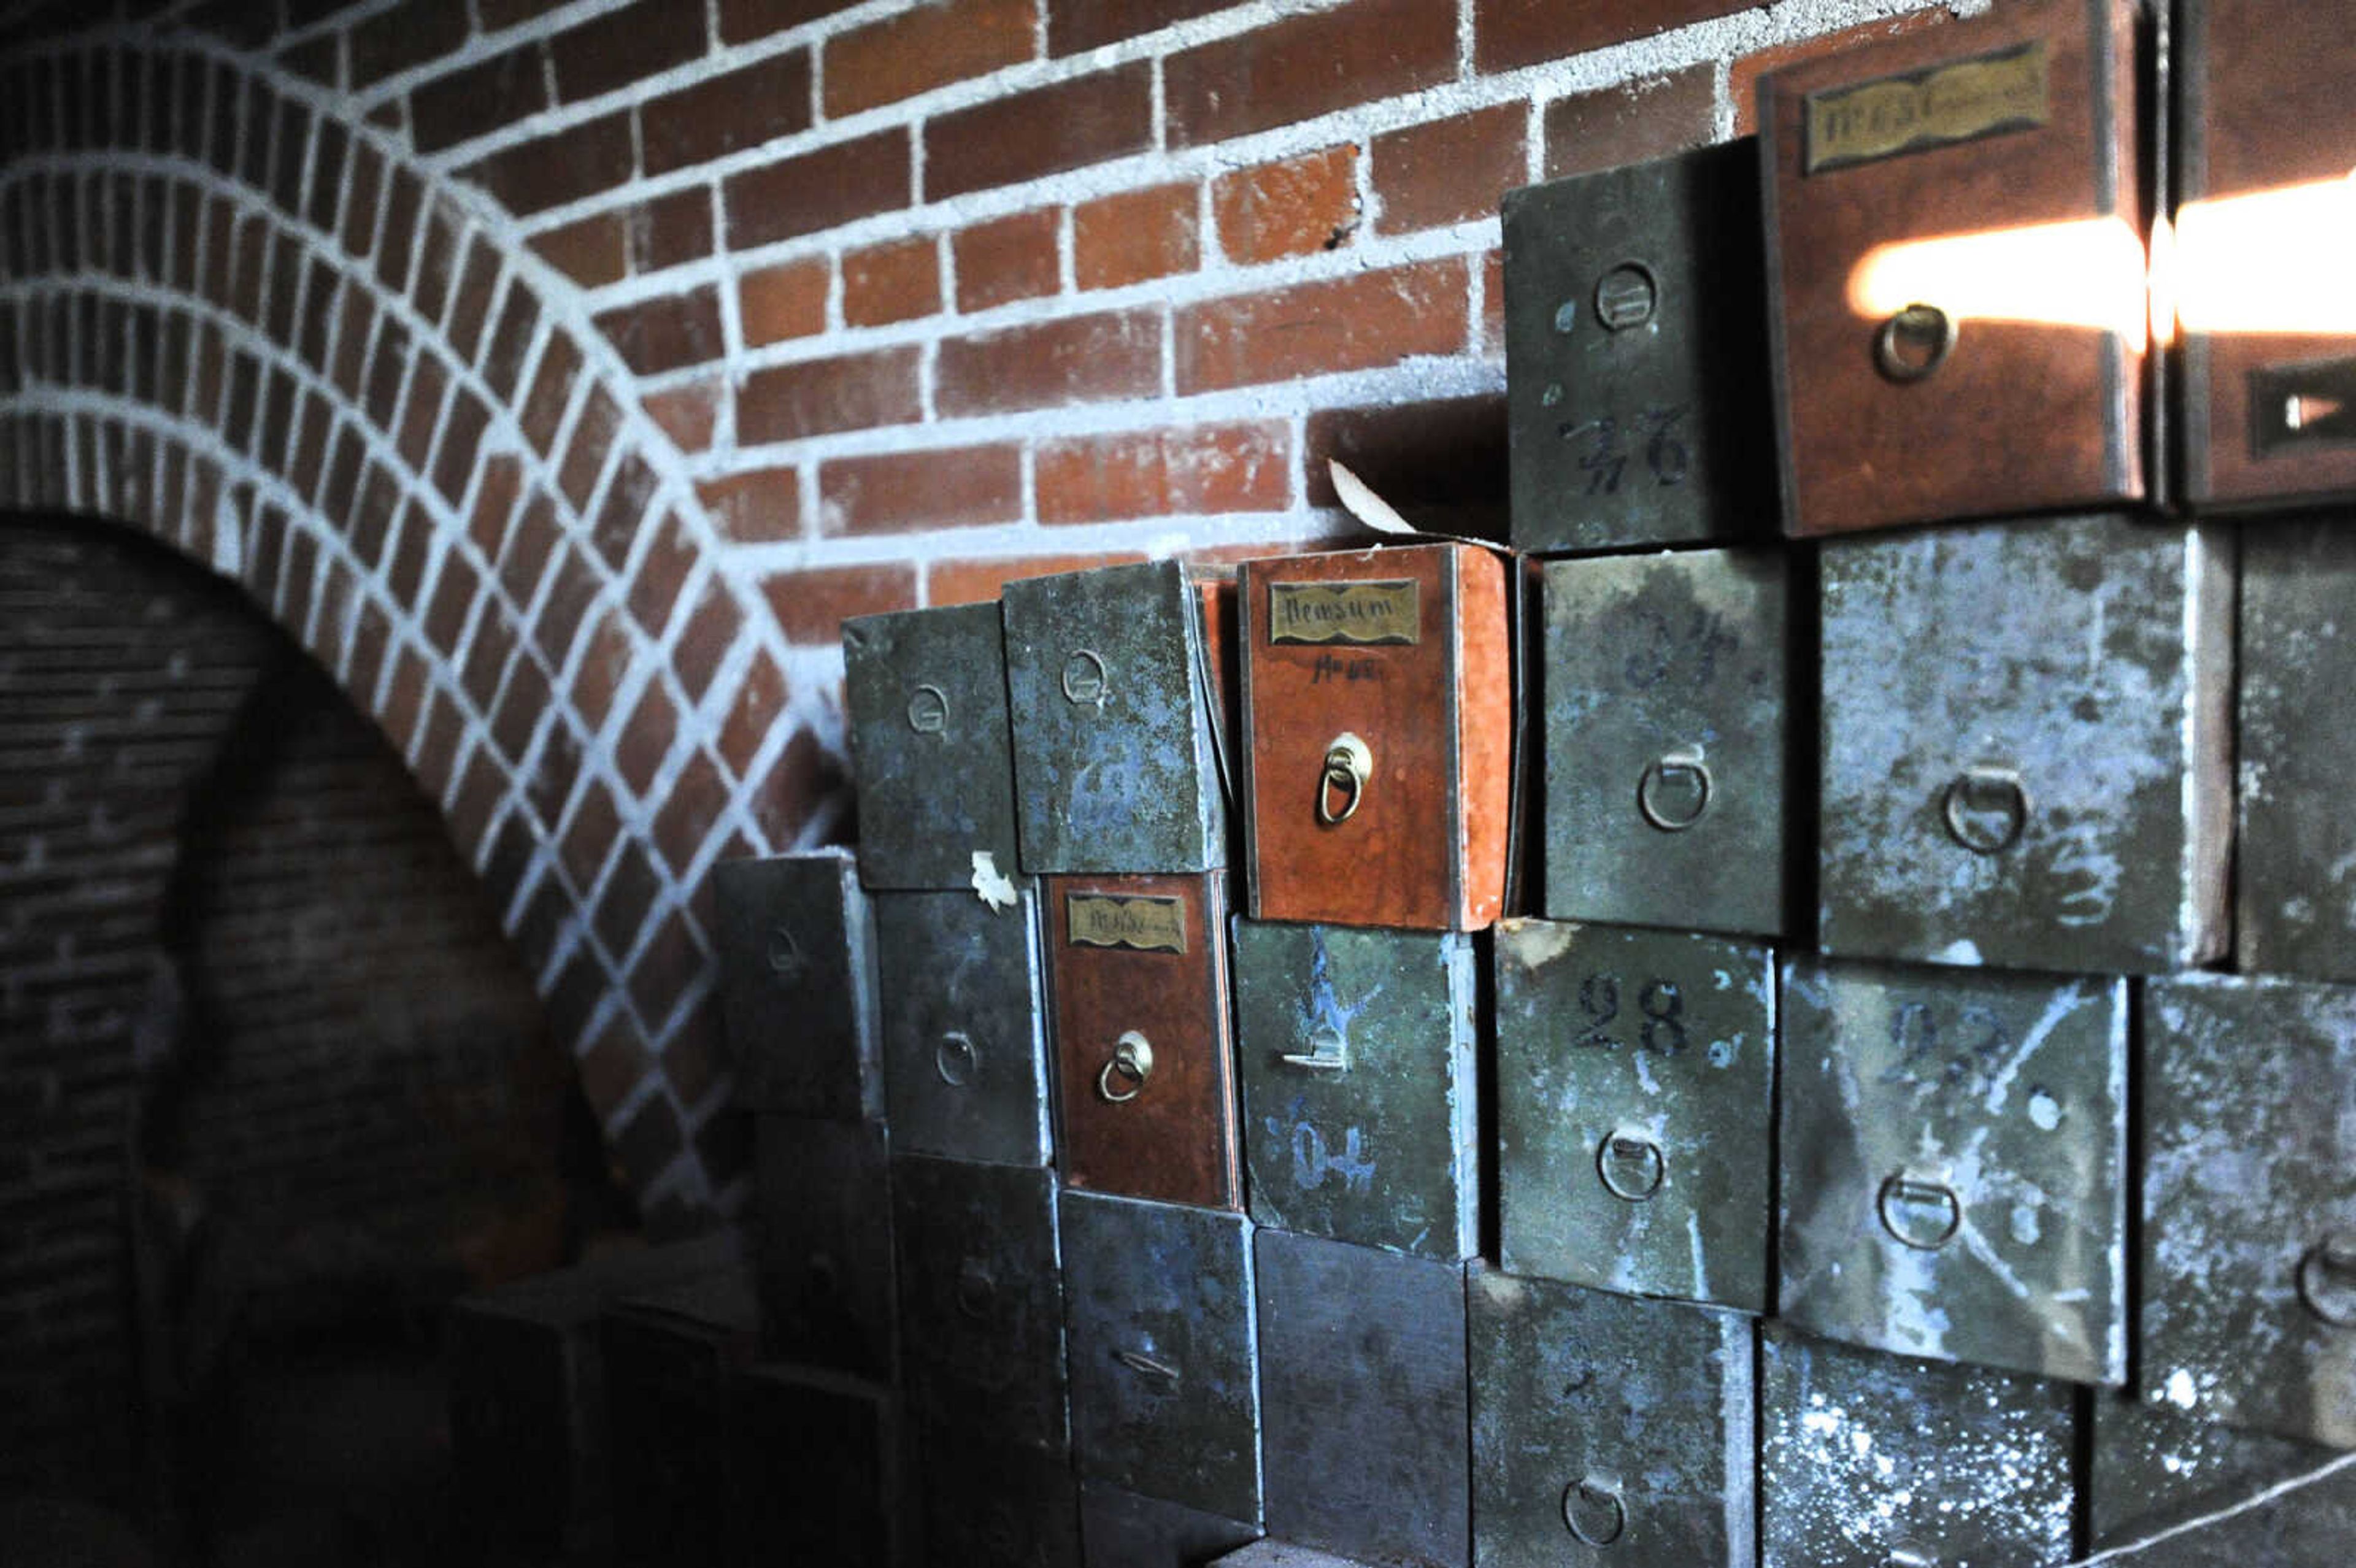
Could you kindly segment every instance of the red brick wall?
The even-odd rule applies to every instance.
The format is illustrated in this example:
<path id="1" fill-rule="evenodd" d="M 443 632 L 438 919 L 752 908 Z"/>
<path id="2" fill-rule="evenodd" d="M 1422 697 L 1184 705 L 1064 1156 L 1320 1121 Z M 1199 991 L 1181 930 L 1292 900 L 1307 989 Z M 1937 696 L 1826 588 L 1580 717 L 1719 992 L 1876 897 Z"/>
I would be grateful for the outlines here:
<path id="1" fill-rule="evenodd" d="M 134 22 L 80 0 L 23 9 L 0 86 L 0 504 L 74 507 L 134 521 L 244 583 L 385 727 L 487 882 L 610 1130 L 677 1153 L 643 1190 L 678 1203 L 742 1196 L 716 1114 L 704 876 L 715 858 L 823 839 L 842 813 L 837 624 L 846 613 L 988 597 L 1009 574 L 1141 554 L 1248 554 L 1338 531 L 1322 458 L 1344 452 L 1421 516 L 1493 524 L 1503 500 L 1496 197 L 1513 185 L 1731 135 L 1759 58 L 1845 28 L 1908 27 L 1945 14 L 1914 0 L 428 0 L 139 5 Z"/>

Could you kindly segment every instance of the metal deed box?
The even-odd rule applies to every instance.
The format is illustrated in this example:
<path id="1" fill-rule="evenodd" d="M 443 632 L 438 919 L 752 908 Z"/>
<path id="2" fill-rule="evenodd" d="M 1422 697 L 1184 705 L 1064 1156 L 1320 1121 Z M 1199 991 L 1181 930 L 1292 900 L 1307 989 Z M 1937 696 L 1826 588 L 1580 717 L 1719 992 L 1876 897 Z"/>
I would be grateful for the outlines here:
<path id="1" fill-rule="evenodd" d="M 896 1317 L 889 1152 L 884 1125 L 763 1116 L 755 1124 L 755 1257 L 761 1298 L 764 1353 L 790 1361 L 887 1382 L 894 1374 Z"/>
<path id="2" fill-rule="evenodd" d="M 713 869 L 724 1023 L 735 1066 L 737 1103 L 753 1111 L 849 1121 L 884 1115 L 884 1085 L 878 1052 L 873 938 L 868 902 L 857 880 L 855 858 L 841 849 L 720 862 Z"/>
<path id="3" fill-rule="evenodd" d="M 1004 908 L 966 891 L 886 892 L 873 895 L 882 998 L 883 1057 L 894 1146 L 905 1152 L 1018 1165 L 1044 1165 L 1052 1158 L 1045 999 L 1035 891 L 1026 887 Z"/>

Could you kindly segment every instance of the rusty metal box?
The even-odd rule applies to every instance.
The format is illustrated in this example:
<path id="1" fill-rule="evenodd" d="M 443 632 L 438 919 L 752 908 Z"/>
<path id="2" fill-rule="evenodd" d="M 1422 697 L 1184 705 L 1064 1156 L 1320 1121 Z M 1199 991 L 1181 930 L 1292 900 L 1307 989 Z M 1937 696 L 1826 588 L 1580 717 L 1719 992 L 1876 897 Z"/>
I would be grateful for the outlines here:
<path id="1" fill-rule="evenodd" d="M 1502 202 L 1512 535 L 1516 549 L 1542 552 L 1723 540 L 1772 532 L 1776 500 L 1769 395 L 1757 144 L 1748 138 L 1637 165 L 1573 176 L 1507 193 Z"/>
<path id="2" fill-rule="evenodd" d="M 1249 1208 L 1256 1223 L 1454 1262 L 1478 1251 L 1479 1193 L 1477 976 L 1472 938 L 1462 934 L 1269 923 L 1238 918 L 1234 924 L 1237 1033 Z"/>
<path id="3" fill-rule="evenodd" d="M 2338 1447 L 2356 1447 L 2356 989 L 2280 980 L 2191 976 L 2148 982 L 2143 994 L 2144 1210 L 2138 1385 L 2143 1394 L 2212 1420 Z"/>
<path id="4" fill-rule="evenodd" d="M 860 877 L 870 889 L 956 890 L 1018 874 L 1013 776 L 1000 606 L 986 603 L 862 616 L 843 622 L 844 700 L 860 801 Z"/>
<path id="5" fill-rule="evenodd" d="M 728 1563 L 750 1567 L 763 1563 L 826 1563 L 831 1568 L 884 1568 L 915 1561 L 901 1506 L 903 1442 L 895 1402 L 889 1388 L 835 1374 L 787 1367 L 755 1366 L 732 1380 L 726 1447 Z"/>
<path id="6" fill-rule="evenodd" d="M 1165 560 L 1012 581 L 1002 591 L 1004 645 L 1011 706 L 1022 868 L 1033 873 L 1178 873 L 1226 867 L 1228 820 L 1218 728 L 1220 679 L 1204 600 L 1178 563 Z"/>
<path id="7" fill-rule="evenodd" d="M 851 853 L 832 849 L 787 856 L 720 861 L 713 869 L 724 1023 L 735 1068 L 737 1102 L 749 1110 L 843 1121 L 884 1115 L 884 1084 L 879 1059 L 873 922 Z"/>
<path id="8" fill-rule="evenodd" d="M 2150 221 L 2143 165 L 2134 0 L 2029 0 L 1957 25 L 1929 28 L 1790 65 L 1762 79 L 1759 101 L 1777 411 L 1784 443 L 1785 528 L 1803 534 L 2133 501 L 2147 493 L 2145 352 L 2148 340 L 2143 242 Z"/>
<path id="9" fill-rule="evenodd" d="M 1085 1568 L 1197 1568 L 1221 1554 L 1259 1538 L 1259 1526 L 1129 1491 L 1103 1482 L 1082 1479 L 1080 1487 L 1081 1531 Z"/>
<path id="10" fill-rule="evenodd" d="M 2356 641 L 2341 620 L 2356 597 L 2356 526 L 2344 515 L 2255 524 L 2243 530 L 2237 752 L 2239 770 L 2235 940 L 2240 970 L 2356 982 L 2356 820 L 2335 805 L 2356 773 Z"/>
<path id="11" fill-rule="evenodd" d="M 1004 908 L 965 891 L 886 892 L 873 895 L 882 997 L 883 1056 L 894 1146 L 905 1152 L 1020 1165 L 1044 1165 L 1052 1157 L 1044 1000 L 1035 891 L 1026 887 Z"/>
<path id="12" fill-rule="evenodd" d="M 1540 676 L 1545 732 L 1545 910 L 1551 917 L 1776 935 L 1786 926 L 1789 554 L 1780 549 L 1684 551 L 1549 562 L 1544 569 L 1544 656 Z"/>
<path id="13" fill-rule="evenodd" d="M 2105 515 L 1828 542 L 1820 552 L 1822 664 L 1819 946 L 1838 954 L 2013 967 L 2138 973 L 2191 965 L 2222 951 L 2230 813 L 2231 537 L 2207 529 Z"/>
<path id="14" fill-rule="evenodd" d="M 1481 1568 L 1515 1568 L 1532 1563 L 1647 1568 L 1747 1568 L 1755 1563 L 1753 1324 L 1740 1315 L 1633 1298 L 1504 1274 L 1475 1264 L 1469 1275 L 1468 1301 L 1474 1488 L 1474 1563 Z"/>
<path id="15" fill-rule="evenodd" d="M 1080 1475 L 1231 1520 L 1255 1521 L 1260 1517 L 1259 1406 L 1248 1221 L 1240 1215 L 1075 1191 L 1060 1206 L 1069 1320 L 1074 1445 Z"/>
<path id="16" fill-rule="evenodd" d="M 2147 1403 L 2128 1394 L 2105 1394 L 2093 1401 L 2093 1445 L 2085 1491 L 2090 1546 L 2105 1549 L 2149 1536 L 2202 1515 L 2235 1506 L 2268 1487 L 2310 1473 L 2338 1456 L 2329 1448 L 2218 1424 L 2164 1403 Z M 2240 1568 L 2256 1568 L 2276 1561 L 2261 1552 L 2230 1560 Z M 2285 1566 L 2324 1560 L 2311 1556 L 2278 1559 Z M 2245 1552 L 2255 1543 L 2244 1537 L 2241 1544 Z"/>
<path id="17" fill-rule="evenodd" d="M 1056 1456 L 1068 1455 L 1065 1302 L 1056 1218 L 1057 1189 L 1052 1171 L 898 1155 L 892 1165 L 904 1391 L 914 1420 L 926 1432 L 960 1434 Z"/>
<path id="18" fill-rule="evenodd" d="M 1227 1210 L 1241 1208 L 1226 970 L 1225 874 L 1194 876 L 1055 878 L 1045 883 L 1060 1100 L 1062 1173 L 1072 1187 Z"/>
<path id="19" fill-rule="evenodd" d="M 2089 1383 L 2122 1383 L 2127 1372 L 2125 1277 L 2127 1001 L 2124 980 L 1837 963 L 1804 957 L 1784 965 L 1781 1103 L 1781 1317 L 1814 1333 L 1895 1352 L 1985 1365 Z"/>
<path id="20" fill-rule="evenodd" d="M 991 1429 L 964 1424 L 931 1424 L 921 1428 L 918 1446 L 919 1498 L 910 1510 L 921 1517 L 926 1568 L 1081 1568 L 1078 1488 L 1067 1449 L 1048 1451 L 1003 1440 Z"/>
<path id="21" fill-rule="evenodd" d="M 2345 249 L 2349 171 L 2356 162 L 2356 100 L 2346 91 L 2347 16 L 2338 8 L 2290 0 L 2179 0 L 2172 42 L 2179 111 L 2172 150 L 2177 196 L 2174 274 L 2179 325 L 2180 445 L 2185 498 L 2197 508 L 2241 508 L 2356 492 L 2356 316 L 2350 312 Z"/>
<path id="22" fill-rule="evenodd" d="M 600 1350 L 605 1369 L 615 1558 L 633 1564 L 702 1565 L 721 1560 L 726 1548 L 729 1404 L 733 1380 L 757 1354 L 758 1317 L 751 1272 L 735 1267 L 628 1296 L 611 1305 L 600 1323 Z"/>
<path id="23" fill-rule="evenodd" d="M 1483 929 L 1502 912 L 1506 870 L 1513 752 L 1512 650 L 1505 560 L 1482 547 L 1451 542 L 1249 560 L 1238 569 L 1238 625 L 1242 649 L 1243 762 L 1251 914 L 1261 919 L 1422 929 Z"/>
<path id="24" fill-rule="evenodd" d="M 1624 1292 L 1713 1302 L 1756 1313 L 1767 1309 L 1768 1242 L 1773 1227 L 1771 1126 L 1774 1097 L 1775 1006 L 1772 954 L 1766 949 L 1703 935 L 1520 920 L 1498 927 L 1494 952 L 1501 1261 L 1508 1271 Z"/>
<path id="25" fill-rule="evenodd" d="M 1282 1541 L 1387 1563 L 1466 1568 L 1471 1543 L 1468 1411 L 1463 1267 L 1264 1229 L 1255 1236 L 1267 1528 Z"/>
<path id="26" fill-rule="evenodd" d="M 894 1370 L 895 1296 L 889 1151 L 884 1125 L 762 1116 L 755 1123 L 755 1194 L 752 1227 L 766 1355 L 888 1382 Z"/>
<path id="27" fill-rule="evenodd" d="M 1947 1564 L 2009 1568 L 2063 1563 L 2072 1554 L 2075 1499 L 2073 1392 L 2068 1385 L 1987 1369 L 1894 1357 L 1816 1339 L 1773 1323 L 1762 1328 L 1761 1485 L 1764 1568 L 1922 1568 Z"/>

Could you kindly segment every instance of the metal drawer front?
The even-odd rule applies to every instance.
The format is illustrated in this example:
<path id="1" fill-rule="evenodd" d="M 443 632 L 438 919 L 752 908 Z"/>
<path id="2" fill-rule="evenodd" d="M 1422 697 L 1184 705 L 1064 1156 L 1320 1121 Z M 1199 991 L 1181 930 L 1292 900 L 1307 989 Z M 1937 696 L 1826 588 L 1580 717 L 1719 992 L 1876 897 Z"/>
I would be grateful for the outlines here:
<path id="1" fill-rule="evenodd" d="M 1025 888 L 1012 908 L 996 908 L 970 892 L 884 892 L 873 897 L 882 997 L 883 1055 L 895 1147 L 905 1152 L 1009 1164 L 1043 1165 L 1052 1157 L 1044 987 L 1040 959 L 1035 892 Z"/>
<path id="2" fill-rule="evenodd" d="M 755 1143 L 756 1190 L 753 1227 L 766 1354 L 791 1361 L 888 1381 L 894 1367 L 895 1290 L 890 1167 L 884 1127 L 877 1123 L 847 1124 L 766 1116 L 758 1119 Z"/>
<path id="3" fill-rule="evenodd" d="M 801 855 L 718 862 L 713 870 L 725 1027 L 735 1067 L 737 1102 L 749 1110 L 851 1121 L 884 1115 L 883 1083 L 878 1051 L 873 936 L 869 909 L 851 854 L 831 850 Z"/>

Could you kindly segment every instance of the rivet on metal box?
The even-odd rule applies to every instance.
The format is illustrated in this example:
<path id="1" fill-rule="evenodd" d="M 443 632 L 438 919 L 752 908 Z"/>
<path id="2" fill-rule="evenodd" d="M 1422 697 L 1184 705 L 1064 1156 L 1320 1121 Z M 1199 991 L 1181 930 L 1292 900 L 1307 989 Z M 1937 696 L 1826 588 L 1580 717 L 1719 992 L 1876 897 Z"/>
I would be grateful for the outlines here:
<path id="1" fill-rule="evenodd" d="M 807 854 L 719 861 L 713 870 L 725 1027 L 735 1065 L 737 1103 L 750 1111 L 842 1120 L 880 1117 L 884 1113 L 884 1083 L 879 1058 L 873 928 L 868 901 L 857 880 L 854 857 L 842 850 L 824 850 Z"/>

